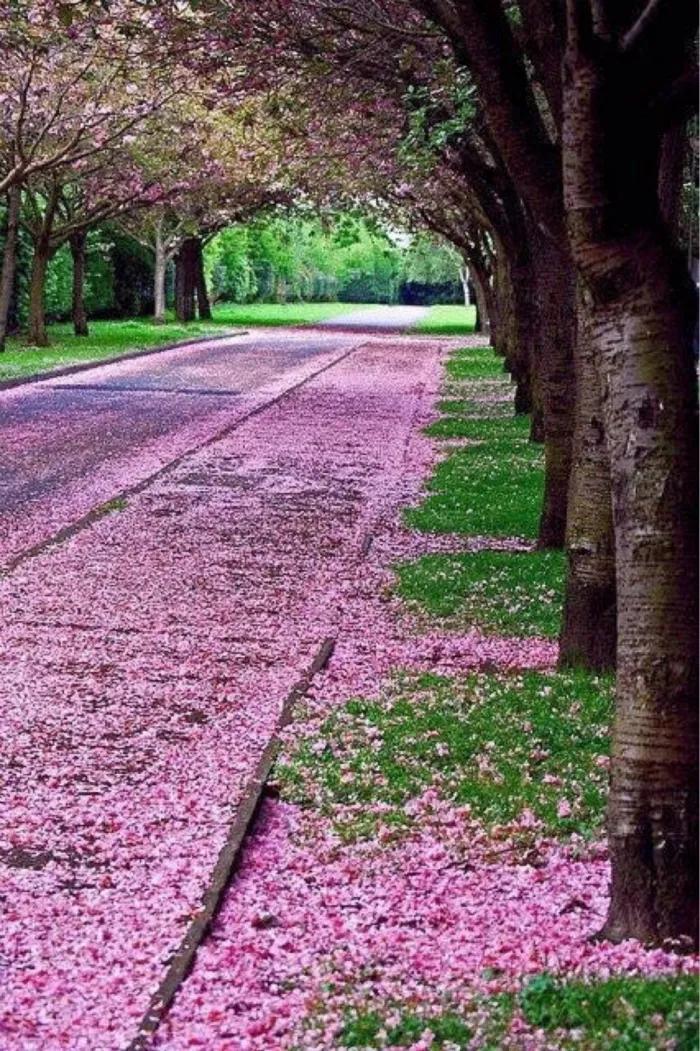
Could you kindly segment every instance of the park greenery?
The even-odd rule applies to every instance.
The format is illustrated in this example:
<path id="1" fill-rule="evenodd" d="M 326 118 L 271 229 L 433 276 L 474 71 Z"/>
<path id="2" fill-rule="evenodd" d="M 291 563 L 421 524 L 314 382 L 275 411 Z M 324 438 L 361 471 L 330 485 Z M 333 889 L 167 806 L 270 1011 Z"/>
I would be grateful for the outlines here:
<path id="1" fill-rule="evenodd" d="M 125 318 L 110 345 L 129 349 L 224 324 L 247 324 L 259 303 L 317 305 L 341 302 L 461 302 L 468 277 L 484 328 L 515 388 L 515 418 L 473 416 L 470 384 L 488 379 L 493 362 L 466 351 L 451 362 L 445 412 L 430 430 L 436 440 L 459 442 L 438 465 L 421 505 L 406 513 L 416 530 L 532 540 L 538 549 L 507 569 L 467 556 L 399 570 L 399 589 L 434 615 L 473 616 L 464 594 L 477 595 L 481 625 L 511 630 L 513 610 L 498 609 L 504 586 L 522 609 L 522 630 L 554 635 L 557 625 L 539 603 L 563 603 L 558 698 L 564 704 L 571 676 L 616 674 L 614 712 L 585 709 L 574 731 L 583 740 L 613 723 L 607 821 L 613 884 L 605 938 L 681 949 L 697 943 L 697 292 L 689 270 L 698 242 L 689 217 L 697 193 L 695 5 L 654 0 L 351 0 L 211 0 L 171 3 L 167 0 L 0 0 L 0 192 L 3 196 L 0 346 L 32 363 L 54 337 L 63 354 L 65 329 L 49 330 L 48 321 L 70 318 L 75 340 L 88 341 L 93 317 Z M 554 758 L 572 731 L 552 707 L 544 714 L 530 687 L 489 680 L 484 703 L 526 704 L 532 721 L 546 718 Z M 504 770 L 506 794 L 479 802 L 484 816 L 507 814 L 518 792 L 555 827 L 550 800 Z M 581 817 L 582 831 L 603 819 L 603 785 L 593 778 L 586 745 L 580 769 L 554 773 L 591 786 Z M 421 716 L 448 737 L 458 732 L 438 681 Z M 380 732 L 403 747 L 416 704 L 409 695 Z M 549 987 L 539 986 L 519 1005 L 550 1026 Z M 464 783 L 488 709 L 463 728 Z M 331 763 L 309 767 L 324 791 L 335 790 Z M 343 725 L 380 718 L 363 706 L 349 709 Z M 250 305 L 249 314 L 214 309 L 217 301 Z M 574 1018 L 583 1010 L 576 988 L 564 999 Z M 391 747 L 377 753 L 391 786 Z M 515 747 L 506 721 L 498 748 Z M 673 1014 L 675 1001 L 664 991 L 662 1016 Z M 422 752 L 405 777 L 421 777 Z M 155 319 L 149 332 L 134 315 Z"/>

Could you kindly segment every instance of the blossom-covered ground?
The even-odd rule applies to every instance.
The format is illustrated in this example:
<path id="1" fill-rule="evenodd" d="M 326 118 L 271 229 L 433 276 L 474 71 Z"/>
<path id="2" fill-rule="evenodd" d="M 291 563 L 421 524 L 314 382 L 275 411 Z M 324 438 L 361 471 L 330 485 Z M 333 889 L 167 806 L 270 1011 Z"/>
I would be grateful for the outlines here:
<path id="1" fill-rule="evenodd" d="M 399 500 L 408 440 L 426 411 L 438 380 L 439 346 L 432 342 L 370 340 L 302 388 L 180 462 L 139 493 L 61 545 L 25 562 L 2 581 L 2 782 L 0 876 L 4 911 L 1 971 L 0 1048 L 111 1050 L 128 1042 L 200 898 L 238 802 L 288 692 L 325 636 L 332 632 L 358 577 L 365 537 Z"/>
<path id="2" fill-rule="evenodd" d="M 215 927 L 154 1042 L 167 1051 L 194 1048 L 233 1051 L 393 1047 L 534 1049 L 563 1046 L 550 1031 L 507 1005 L 530 977 L 549 995 L 544 974 L 589 978 L 675 974 L 693 968 L 690 961 L 661 952 L 589 942 L 605 913 L 608 873 L 604 847 L 590 831 L 604 784 L 607 757 L 598 722 L 579 738 L 588 766 L 569 766 L 575 734 L 559 756 L 537 721 L 557 703 L 566 717 L 605 713 L 594 688 L 548 679 L 556 661 L 556 643 L 531 632 L 505 635 L 455 619 L 448 627 L 401 605 L 391 567 L 398 561 L 486 550 L 529 552 L 528 534 L 456 536 L 444 527 L 461 516 L 435 499 L 430 515 L 441 535 L 408 529 L 400 508 L 418 501 L 423 483 L 444 449 L 422 434 L 439 393 L 444 345 L 423 340 L 373 339 L 289 396 L 176 464 L 151 485 L 60 546 L 26 562 L 3 582 L 2 745 L 8 776 L 2 788 L 0 867 L 5 914 L 1 969 L 0 1049 L 107 1051 L 126 1047 L 200 899 L 235 810 L 289 690 L 328 634 L 337 638 L 335 653 L 286 732 L 277 778 Z M 487 417 L 502 403 L 506 380 L 489 378 L 446 395 L 488 401 Z M 483 799 L 459 797 L 459 763 L 467 768 Z M 498 712 L 522 692 L 532 707 Z M 659 1042 L 631 1046 L 669 1047 L 660 1014 Z M 478 463 L 498 462 L 501 452 L 485 450 Z"/>
<path id="3" fill-rule="evenodd" d="M 0 442 L 3 452 L 0 474 L 0 567 L 5 567 L 79 518 L 114 498 L 119 492 L 139 484 L 177 459 L 228 430 L 249 413 L 336 361 L 361 341 L 360 337 L 336 333 L 304 333 L 293 331 L 266 332 L 197 344 L 0 392 Z"/>
<path id="4" fill-rule="evenodd" d="M 542 983 L 543 973 L 570 979 L 672 975 L 694 970 L 694 961 L 629 943 L 617 946 L 590 941 L 605 917 L 609 871 L 604 845 L 587 828 L 597 822 L 608 760 L 598 723 L 589 729 L 584 775 L 566 763 L 579 742 L 563 723 L 563 767 L 535 742 L 534 728 L 521 713 L 512 715 L 526 741 L 523 753 L 495 754 L 503 745 L 496 731 L 484 733 L 473 759 L 480 782 L 500 793 L 499 806 L 517 811 L 500 824 L 486 821 L 477 807 L 450 797 L 452 750 L 459 744 L 451 728 L 433 730 L 434 753 L 425 744 L 423 716 L 431 703 L 440 728 L 441 711 L 432 694 L 463 690 L 465 719 L 480 700 L 518 669 L 541 670 L 530 686 L 545 711 L 561 698 L 564 718 L 582 718 L 576 678 L 547 685 L 556 661 L 556 643 L 544 638 L 504 636 L 409 616 L 392 593 L 394 563 L 427 555 L 493 548 L 516 552 L 530 549 L 521 538 L 460 537 L 413 532 L 403 525 L 398 505 L 416 502 L 437 450 L 419 431 L 417 419 L 405 452 L 402 479 L 372 527 L 373 542 L 365 560 L 358 562 L 338 603 L 335 654 L 288 732 L 279 769 L 281 798 L 269 798 L 214 930 L 159 1033 L 156 1046 L 168 1051 L 196 1048 L 244 1051 L 370 1047 L 534 1049 L 570 1046 L 508 1004 L 529 979 Z M 522 783 L 535 799 L 532 807 L 508 796 L 501 767 L 509 762 L 522 770 Z M 468 391 L 492 408 L 502 399 L 506 381 L 487 380 Z M 674 1046 L 659 1028 L 658 1041 L 629 1044 L 637 1048 Z M 546 822 L 548 806 L 556 826 L 587 831 L 557 836 Z M 416 734 L 404 708 L 414 703 Z M 592 683 L 586 697 L 609 688 Z M 403 711 L 403 737 L 393 713 Z M 419 685 L 411 695 L 411 674 Z M 570 770 L 571 784 L 559 774 Z"/>

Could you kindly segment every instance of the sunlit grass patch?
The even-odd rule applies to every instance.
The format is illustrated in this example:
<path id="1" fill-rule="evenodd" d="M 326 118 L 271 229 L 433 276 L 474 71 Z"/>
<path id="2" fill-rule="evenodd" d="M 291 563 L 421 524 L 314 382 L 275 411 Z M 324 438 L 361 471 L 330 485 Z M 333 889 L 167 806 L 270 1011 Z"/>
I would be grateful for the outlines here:
<path id="1" fill-rule="evenodd" d="M 544 490 L 543 450 L 522 438 L 512 442 L 498 441 L 459 448 L 438 464 L 427 486 L 428 492 L 421 505 L 404 511 L 406 524 L 424 532 L 530 538 L 537 538 Z M 506 421 L 473 421 L 482 425 Z M 519 426 L 523 421 L 512 421 Z"/>
<path id="2" fill-rule="evenodd" d="M 430 555 L 395 567 L 398 582 L 397 593 L 418 609 L 439 617 L 457 616 L 459 625 L 477 626 L 487 631 L 507 635 L 555 638 L 559 635 L 564 585 L 564 555 L 556 551 L 507 552 L 486 550 L 462 555 Z"/>
<path id="3" fill-rule="evenodd" d="M 427 315 L 414 327 L 413 331 L 425 334 L 448 335 L 460 335 L 473 333 L 476 320 L 476 311 L 474 306 L 454 305 L 437 305 L 431 307 Z"/>
<path id="4" fill-rule="evenodd" d="M 511 448 L 519 448 L 529 443 L 530 420 L 522 416 L 515 417 L 511 414 L 508 418 L 492 418 L 483 416 L 471 417 L 456 415 L 444 415 L 426 427 L 425 433 L 432 437 L 443 438 L 463 437 L 475 441 L 487 442 L 493 444 L 506 444 Z"/>
<path id="5" fill-rule="evenodd" d="M 492 348 L 464 348 L 454 352 L 447 361 L 445 367 L 447 377 L 454 380 L 464 380 L 497 377 L 503 377 L 504 383 L 509 382 L 503 371 L 503 360 L 495 354 Z"/>
<path id="6" fill-rule="evenodd" d="M 608 729 L 612 702 L 610 680 L 579 671 L 546 673 L 528 671 L 515 675 L 481 673 L 455 679 L 430 675 L 400 676 L 376 698 L 355 698 L 328 717 L 316 733 L 303 740 L 278 763 L 279 780 L 285 798 L 324 813 L 347 839 L 374 834 L 379 824 L 409 827 L 412 820 L 406 805 L 430 787 L 438 787 L 442 796 L 459 805 L 470 804 L 473 815 L 490 827 L 514 821 L 529 808 L 550 835 L 561 836 L 576 832 L 588 836 L 601 828 L 607 778 Z"/>

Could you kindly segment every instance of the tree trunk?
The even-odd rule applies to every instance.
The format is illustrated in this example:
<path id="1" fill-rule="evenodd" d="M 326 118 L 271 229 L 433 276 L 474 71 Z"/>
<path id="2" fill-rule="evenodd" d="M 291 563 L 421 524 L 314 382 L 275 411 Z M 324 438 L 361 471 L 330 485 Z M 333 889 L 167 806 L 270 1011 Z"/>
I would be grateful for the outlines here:
<path id="1" fill-rule="evenodd" d="M 691 347 L 696 311 L 695 290 L 660 213 L 657 180 L 662 138 L 644 98 L 651 82 L 665 72 L 674 80 L 674 45 L 683 64 L 695 30 L 674 40 L 683 18 L 657 19 L 649 63 L 636 63 L 599 38 L 585 6 L 570 0 L 568 45 L 564 82 L 564 172 L 569 233 L 575 260 L 590 297 L 591 341 L 600 364 L 606 437 L 610 457 L 616 541 L 618 613 L 618 672 L 608 824 L 612 871 L 611 902 L 603 936 L 618 941 L 633 938 L 652 944 L 697 943 L 698 805 L 698 600 L 696 379 Z"/>
<path id="2" fill-rule="evenodd" d="M 21 206 L 21 186 L 17 184 L 10 187 L 7 196 L 7 223 L 3 256 L 2 269 L 0 273 L 0 352 L 4 352 L 7 333 L 9 315 L 15 276 L 18 232 Z"/>
<path id="3" fill-rule="evenodd" d="M 674 240 L 678 240 L 680 227 L 683 184 L 686 155 L 689 144 L 689 137 L 685 123 L 680 123 L 669 129 L 665 134 L 662 141 L 658 186 L 661 216 Z"/>
<path id="4" fill-rule="evenodd" d="M 563 548 L 565 541 L 567 508 L 571 461 L 575 387 L 573 357 L 575 341 L 576 307 L 574 273 L 569 254 L 531 224 L 531 240 L 534 303 L 538 325 L 535 364 L 541 401 L 545 451 L 545 491 L 538 540 L 540 548 Z"/>
<path id="5" fill-rule="evenodd" d="M 590 338 L 585 297 L 581 294 L 579 301 L 575 362 L 576 380 L 576 400 L 572 466 L 568 505 L 566 538 L 568 569 L 562 630 L 560 640 L 560 667 L 580 666 L 599 671 L 611 670 L 615 666 L 617 625 L 614 544 L 609 459 L 603 422 L 603 411 L 597 364 Z"/>
<path id="6" fill-rule="evenodd" d="M 203 249 L 201 238 L 196 238 L 193 250 L 194 254 L 195 275 L 196 283 L 196 293 L 198 313 L 200 320 L 212 320 L 212 315 L 211 307 L 206 282 L 206 277 L 204 268 Z"/>
<path id="7" fill-rule="evenodd" d="M 70 236 L 70 247 L 73 265 L 72 304 L 72 317 L 75 336 L 89 336 L 89 331 L 84 299 L 84 289 L 86 262 L 86 253 L 87 231 L 80 231 Z"/>
<path id="8" fill-rule="evenodd" d="M 155 253 L 154 270 L 154 324 L 164 324 L 166 320 L 166 286 L 167 258 L 160 225 L 156 229 L 154 249 Z"/>
<path id="9" fill-rule="evenodd" d="M 29 297 L 27 343 L 31 346 L 44 347 L 49 345 L 45 315 L 45 289 L 48 265 L 51 257 L 50 245 L 47 239 L 41 238 L 35 242 L 32 264 Z"/>
<path id="10" fill-rule="evenodd" d="M 460 281 L 462 285 L 464 301 L 464 306 L 471 306 L 470 283 L 469 267 L 465 264 L 460 267 L 459 272 Z"/>
<path id="11" fill-rule="evenodd" d="M 195 315 L 196 267 L 196 254 L 195 239 L 187 238 L 183 243 L 176 257 L 175 306 L 175 311 L 178 321 L 187 323 L 193 320 Z"/>
<path id="12" fill-rule="evenodd" d="M 484 333 L 488 334 L 490 331 L 490 317 L 487 305 L 486 296 L 481 277 L 476 272 L 474 268 L 471 269 L 471 277 L 475 295 L 474 297 L 475 301 L 476 315 L 474 333 Z"/>

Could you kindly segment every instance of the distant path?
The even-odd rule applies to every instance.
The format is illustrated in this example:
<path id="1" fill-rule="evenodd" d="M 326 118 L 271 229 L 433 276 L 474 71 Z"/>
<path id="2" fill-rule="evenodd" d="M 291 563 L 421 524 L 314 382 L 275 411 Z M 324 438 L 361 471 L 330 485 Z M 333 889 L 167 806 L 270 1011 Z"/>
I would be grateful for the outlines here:
<path id="1" fill-rule="evenodd" d="M 404 331 L 409 329 L 428 315 L 428 308 L 422 307 L 400 306 L 378 306 L 372 309 L 356 311 L 343 315 L 338 315 L 318 323 L 318 327 L 328 328 L 388 331 Z"/>

